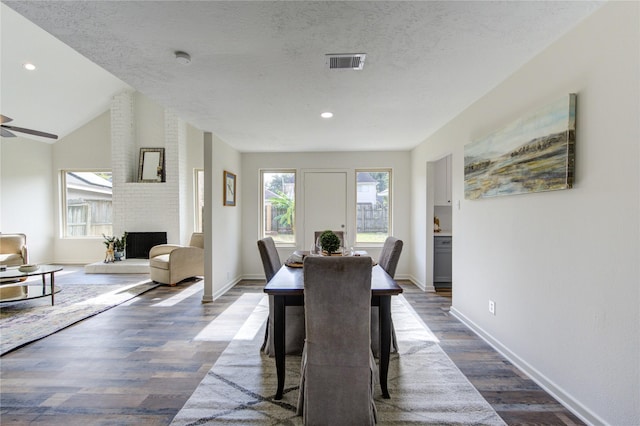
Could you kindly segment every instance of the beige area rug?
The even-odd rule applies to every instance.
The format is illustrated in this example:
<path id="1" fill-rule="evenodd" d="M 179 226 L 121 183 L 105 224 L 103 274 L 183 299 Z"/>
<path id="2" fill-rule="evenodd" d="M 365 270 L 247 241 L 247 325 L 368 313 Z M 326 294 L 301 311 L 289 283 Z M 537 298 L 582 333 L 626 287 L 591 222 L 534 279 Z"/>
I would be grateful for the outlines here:
<path id="1" fill-rule="evenodd" d="M 385 425 L 397 424 L 444 425 L 505 425 L 502 420 L 441 349 L 436 338 L 402 296 L 392 297 L 392 313 L 400 351 L 391 357 L 388 383 L 391 399 L 382 399 L 378 384 L 375 399 L 378 415 L 378 424 Z M 302 425 L 302 418 L 295 415 L 298 393 L 300 356 L 287 356 L 285 390 L 283 400 L 274 401 L 277 381 L 274 359 L 261 354 L 260 350 L 268 311 L 268 301 L 264 296 L 246 320 L 227 348 L 171 423 L 176 426 L 236 424 L 241 425 Z"/>
<path id="2" fill-rule="evenodd" d="M 0 304 L 0 356 L 4 354 L 32 342 L 52 334 L 73 324 L 116 306 L 158 286 L 159 285 L 145 278 L 136 282 L 124 284 L 82 284 L 71 281 L 64 284 L 57 284 L 60 280 L 56 280 L 56 286 L 61 287 L 61 291 L 55 294 L 55 305 L 51 307 L 51 297 L 44 297 L 17 302 L 8 302 Z"/>

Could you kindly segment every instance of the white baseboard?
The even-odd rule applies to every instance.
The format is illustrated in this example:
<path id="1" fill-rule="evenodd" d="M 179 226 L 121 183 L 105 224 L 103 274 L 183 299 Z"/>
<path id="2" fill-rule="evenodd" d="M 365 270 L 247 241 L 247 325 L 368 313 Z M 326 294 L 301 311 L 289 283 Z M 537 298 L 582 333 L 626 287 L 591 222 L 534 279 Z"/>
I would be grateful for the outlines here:
<path id="1" fill-rule="evenodd" d="M 607 423 L 597 415 L 590 410 L 534 367 L 514 353 L 499 341 L 455 308 L 451 306 L 450 313 L 509 361 L 554 398 L 561 404 L 587 424 L 592 425 L 607 425 Z"/>

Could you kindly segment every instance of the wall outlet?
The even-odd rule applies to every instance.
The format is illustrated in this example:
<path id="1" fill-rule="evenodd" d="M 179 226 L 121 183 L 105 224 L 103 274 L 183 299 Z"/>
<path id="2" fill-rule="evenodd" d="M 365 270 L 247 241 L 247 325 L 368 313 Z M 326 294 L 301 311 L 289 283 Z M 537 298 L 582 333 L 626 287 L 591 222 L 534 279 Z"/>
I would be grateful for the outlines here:
<path id="1" fill-rule="evenodd" d="M 489 300 L 489 312 L 493 315 L 495 315 L 495 302 L 493 300 Z"/>

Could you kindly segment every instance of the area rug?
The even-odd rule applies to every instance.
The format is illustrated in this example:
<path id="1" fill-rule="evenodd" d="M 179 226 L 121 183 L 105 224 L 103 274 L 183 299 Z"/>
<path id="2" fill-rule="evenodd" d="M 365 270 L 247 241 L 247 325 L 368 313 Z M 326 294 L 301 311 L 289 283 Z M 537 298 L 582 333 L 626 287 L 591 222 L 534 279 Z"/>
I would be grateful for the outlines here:
<path id="1" fill-rule="evenodd" d="M 17 302 L 3 303 L 0 307 L 0 356 L 13 350 L 54 333 L 75 323 L 109 309 L 133 298 L 159 285 L 148 279 L 144 279 L 137 282 L 125 284 L 79 284 L 59 285 L 61 291 L 55 294 L 55 305 L 51 306 L 51 297 L 45 297 Z"/>
<path id="2" fill-rule="evenodd" d="M 383 399 L 378 385 L 375 400 L 378 416 L 378 424 L 465 425 L 505 425 L 503 421 L 448 357 L 439 346 L 437 339 L 402 296 L 393 297 L 392 312 L 399 348 L 399 354 L 393 354 L 390 362 L 388 384 L 391 399 Z M 274 400 L 277 381 L 274 359 L 264 355 L 260 351 L 268 309 L 267 300 L 264 296 L 256 307 L 171 424 L 177 426 L 238 424 L 247 425 L 302 425 L 302 418 L 295 415 L 298 392 L 300 357 L 287 356 L 284 399 L 278 401 Z"/>

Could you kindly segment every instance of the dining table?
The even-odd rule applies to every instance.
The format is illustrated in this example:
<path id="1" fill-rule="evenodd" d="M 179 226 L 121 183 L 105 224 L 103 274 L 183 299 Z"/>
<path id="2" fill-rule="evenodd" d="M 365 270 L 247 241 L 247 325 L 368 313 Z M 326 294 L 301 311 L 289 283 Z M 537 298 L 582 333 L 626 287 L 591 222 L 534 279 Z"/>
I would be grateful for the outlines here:
<path id="1" fill-rule="evenodd" d="M 274 308 L 273 312 L 274 328 L 273 332 L 275 359 L 278 384 L 275 399 L 278 400 L 282 399 L 285 379 L 285 309 L 289 306 L 304 306 L 304 275 L 302 264 L 294 266 L 283 265 L 264 288 L 264 292 L 273 297 Z M 387 380 L 391 346 L 391 297 L 399 294 L 404 291 L 395 281 L 381 266 L 372 264 L 371 293 L 371 306 L 379 307 L 379 338 L 380 346 L 379 379 L 383 398 L 390 398 L 387 386 Z"/>

